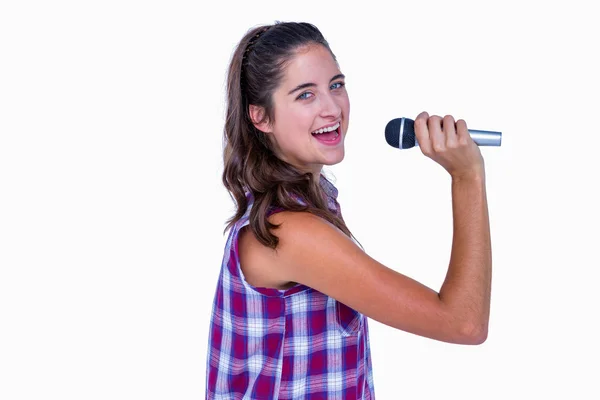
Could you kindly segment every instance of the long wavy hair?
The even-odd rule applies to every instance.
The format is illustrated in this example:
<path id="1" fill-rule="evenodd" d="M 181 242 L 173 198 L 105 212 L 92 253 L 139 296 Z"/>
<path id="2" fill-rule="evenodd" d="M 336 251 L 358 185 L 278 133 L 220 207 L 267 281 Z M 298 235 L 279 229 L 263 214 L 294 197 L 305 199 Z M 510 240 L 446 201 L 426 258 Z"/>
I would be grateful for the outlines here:
<path id="1" fill-rule="evenodd" d="M 252 122 L 249 112 L 250 104 L 264 108 L 264 121 L 274 122 L 273 93 L 283 78 L 286 66 L 298 49 L 307 45 L 316 44 L 324 46 L 337 61 L 327 42 L 319 30 L 312 23 L 278 22 L 273 25 L 260 26 L 249 30 L 239 43 L 234 52 L 228 68 L 223 157 L 224 161 L 223 182 L 236 204 L 236 212 L 227 222 L 226 231 L 232 227 L 246 212 L 249 205 L 248 192 L 255 198 L 249 217 L 249 224 L 257 239 L 264 245 L 276 249 L 279 239 L 273 232 L 278 226 L 269 222 L 267 218 L 270 210 L 280 208 L 291 211 L 305 211 L 327 220 L 351 238 L 352 235 L 342 218 L 328 209 L 325 194 L 311 173 L 305 173 L 277 157 L 272 144 L 266 134 L 256 128 Z"/>

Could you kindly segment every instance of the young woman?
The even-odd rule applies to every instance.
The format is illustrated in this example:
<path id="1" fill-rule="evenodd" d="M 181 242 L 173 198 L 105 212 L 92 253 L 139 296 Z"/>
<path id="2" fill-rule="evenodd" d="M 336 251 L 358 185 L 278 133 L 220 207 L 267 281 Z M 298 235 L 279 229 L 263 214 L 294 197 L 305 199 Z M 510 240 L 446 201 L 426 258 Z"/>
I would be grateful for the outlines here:
<path id="1" fill-rule="evenodd" d="M 330 47 L 317 28 L 309 23 L 279 23 L 250 30 L 242 39 L 232 57 L 228 75 L 223 182 L 235 200 L 238 209 L 227 225 L 229 231 L 211 317 L 207 365 L 207 399 L 374 399 L 367 316 L 392 327 L 437 340 L 463 344 L 481 344 L 487 337 L 491 283 L 491 249 L 485 187 L 484 163 L 480 151 L 469 135 L 465 121 L 421 113 L 415 120 L 416 135 L 422 152 L 445 168 L 451 176 L 454 226 L 452 253 L 445 282 L 437 292 L 371 258 L 356 244 L 340 213 L 336 188 L 321 174 L 322 166 L 342 162 L 349 119 L 349 101 L 342 72 Z"/>

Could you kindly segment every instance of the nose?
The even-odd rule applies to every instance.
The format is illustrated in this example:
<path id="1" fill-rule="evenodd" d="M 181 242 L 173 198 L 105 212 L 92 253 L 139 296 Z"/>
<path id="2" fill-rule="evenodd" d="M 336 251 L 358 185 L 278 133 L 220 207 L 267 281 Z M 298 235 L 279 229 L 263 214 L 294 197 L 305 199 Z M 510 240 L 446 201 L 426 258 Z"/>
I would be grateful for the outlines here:
<path id="1" fill-rule="evenodd" d="M 320 115 L 324 118 L 336 118 L 340 116 L 342 109 L 336 98 L 330 93 L 324 95 L 320 97 L 321 101 L 320 103 L 321 109 Z"/>

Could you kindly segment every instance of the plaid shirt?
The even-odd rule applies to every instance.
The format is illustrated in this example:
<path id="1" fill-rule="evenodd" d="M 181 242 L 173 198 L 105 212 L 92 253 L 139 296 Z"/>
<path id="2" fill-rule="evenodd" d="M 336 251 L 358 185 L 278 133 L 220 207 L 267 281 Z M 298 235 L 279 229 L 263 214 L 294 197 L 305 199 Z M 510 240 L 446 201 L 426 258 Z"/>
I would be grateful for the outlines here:
<path id="1" fill-rule="evenodd" d="M 214 301 L 210 326 L 207 362 L 206 400 L 245 399 L 337 399 L 341 400 L 374 399 L 374 393 L 367 318 L 363 315 L 315 289 L 299 284 L 287 290 L 255 287 L 246 282 L 239 264 L 237 241 L 239 230 L 248 223 L 249 208 L 246 215 L 231 228 L 225 249 Z M 321 175 L 321 186 L 327 195 L 330 209 L 341 216 L 336 187 Z"/>

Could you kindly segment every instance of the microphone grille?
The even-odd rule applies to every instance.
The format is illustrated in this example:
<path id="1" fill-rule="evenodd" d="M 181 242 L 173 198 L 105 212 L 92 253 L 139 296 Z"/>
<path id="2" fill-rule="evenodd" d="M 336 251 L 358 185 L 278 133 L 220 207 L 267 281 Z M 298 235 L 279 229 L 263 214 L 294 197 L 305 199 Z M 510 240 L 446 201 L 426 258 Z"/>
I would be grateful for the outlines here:
<path id="1" fill-rule="evenodd" d="M 408 118 L 404 118 L 404 127 L 401 148 L 404 149 L 408 149 L 414 147 L 416 144 L 416 139 L 414 131 L 414 120 Z"/>
<path id="2" fill-rule="evenodd" d="M 396 148 L 400 148 L 400 130 L 402 118 L 397 118 L 388 122 L 385 129 L 385 136 L 387 143 L 391 146 Z"/>

